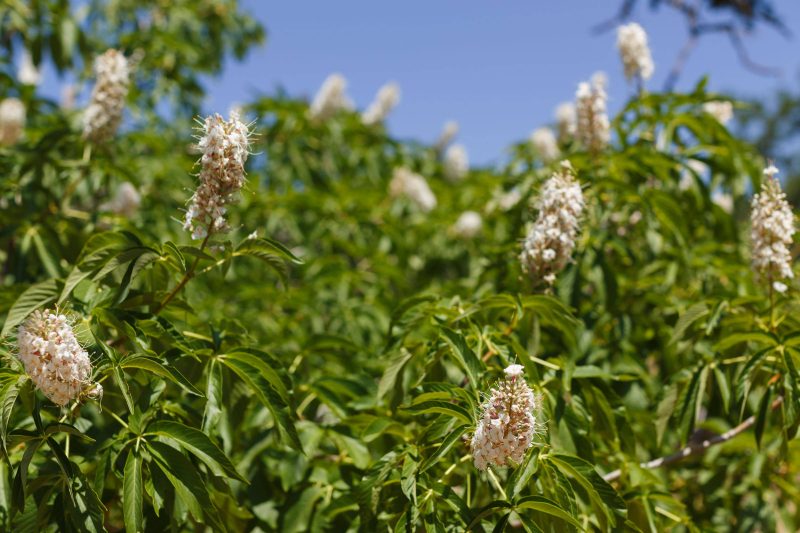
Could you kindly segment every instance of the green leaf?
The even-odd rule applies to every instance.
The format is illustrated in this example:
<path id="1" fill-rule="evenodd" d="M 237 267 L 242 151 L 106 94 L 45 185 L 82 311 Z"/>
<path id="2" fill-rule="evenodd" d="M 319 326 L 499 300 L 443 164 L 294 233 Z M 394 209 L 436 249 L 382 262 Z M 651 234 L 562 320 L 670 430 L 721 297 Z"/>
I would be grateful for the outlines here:
<path id="1" fill-rule="evenodd" d="M 119 366 L 124 369 L 138 369 L 145 370 L 151 373 L 169 380 L 182 388 L 189 393 L 203 398 L 203 393 L 195 387 L 175 368 L 166 365 L 154 358 L 142 355 L 137 355 L 125 359 L 121 361 Z"/>
<path id="2" fill-rule="evenodd" d="M 450 347 L 452 352 L 464 370 L 474 391 L 479 389 L 479 376 L 483 369 L 481 362 L 475 354 L 469 347 L 464 337 L 460 334 L 446 327 L 442 327 L 441 331 L 445 340 Z"/>
<path id="3" fill-rule="evenodd" d="M 531 477 L 538 471 L 539 457 L 539 449 L 533 449 L 527 453 L 525 458 L 521 464 L 511 474 L 508 479 L 506 491 L 511 498 L 515 498 L 527 485 Z"/>
<path id="4" fill-rule="evenodd" d="M 8 456 L 7 443 L 7 439 L 9 431 L 8 424 L 21 387 L 27 379 L 25 376 L 21 376 L 12 377 L 4 381 L 0 390 L 0 436 L 3 454 Z"/>
<path id="5" fill-rule="evenodd" d="M 381 377 L 378 386 L 378 399 L 381 399 L 393 389 L 401 375 L 403 370 L 410 360 L 413 358 L 414 354 L 402 347 L 400 353 L 392 359 Z"/>
<path id="6" fill-rule="evenodd" d="M 559 470 L 577 482 L 587 493 L 596 511 L 600 511 L 613 526 L 617 523 L 617 514 L 624 517 L 627 508 L 625 502 L 613 488 L 599 475 L 591 464 L 578 457 L 565 454 L 554 454 L 547 456 L 548 460 L 554 464 Z"/>
<path id="7" fill-rule="evenodd" d="M 685 311 L 679 318 L 673 331 L 673 333 L 668 343 L 669 346 L 680 340 L 691 324 L 709 314 L 710 311 L 704 302 L 695 304 Z"/>
<path id="8" fill-rule="evenodd" d="M 22 458 L 17 467 L 16 473 L 14 477 L 12 488 L 12 512 L 20 512 L 25 508 L 26 490 L 28 485 L 27 478 L 28 466 L 41 445 L 44 441 L 41 439 L 34 439 L 27 444 Z"/>
<path id="9" fill-rule="evenodd" d="M 279 361 L 267 353 L 256 349 L 241 348 L 237 348 L 223 355 L 224 359 L 238 361 L 258 370 L 259 374 L 270 384 L 281 397 L 284 402 L 288 404 L 289 400 L 289 395 L 288 390 L 292 385 L 291 381 Z"/>
<path id="10" fill-rule="evenodd" d="M 450 451 L 456 443 L 458 443 L 463 435 L 469 427 L 468 425 L 460 425 L 451 431 L 438 448 L 428 457 L 423 461 L 419 468 L 420 475 L 436 464 L 436 462 Z"/>
<path id="11" fill-rule="evenodd" d="M 471 426 L 474 422 L 469 412 L 461 406 L 456 404 L 441 400 L 427 400 L 401 408 L 416 415 L 436 413 L 455 417 L 462 422 Z"/>
<path id="12" fill-rule="evenodd" d="M 581 530 L 583 529 L 581 524 L 575 518 L 565 511 L 560 508 L 555 502 L 544 497 L 538 496 L 527 496 L 518 500 L 514 506 L 515 511 L 526 510 L 533 510 L 545 513 L 558 518 Z"/>
<path id="13" fill-rule="evenodd" d="M 0 333 L 0 337 L 4 337 L 14 328 L 23 322 L 33 311 L 50 303 L 55 301 L 59 290 L 56 280 L 48 280 L 31 286 L 23 292 L 15 302 L 9 311 L 2 329 Z"/>
<path id="14" fill-rule="evenodd" d="M 137 533 L 143 531 L 143 489 L 142 466 L 142 458 L 138 453 L 131 451 L 128 455 L 124 468 L 123 479 L 123 491 L 122 498 L 124 522 L 127 531 Z"/>
<path id="15" fill-rule="evenodd" d="M 723 351 L 738 344 L 745 342 L 754 342 L 761 345 L 765 345 L 771 347 L 777 345 L 777 340 L 772 336 L 766 333 L 756 331 L 754 332 L 735 333 L 725 337 L 715 344 L 713 348 L 714 351 Z"/>
<path id="16" fill-rule="evenodd" d="M 183 454 L 166 444 L 154 441 L 146 441 L 147 450 L 152 454 L 155 463 L 168 479 L 178 497 L 184 503 L 191 514 L 197 519 L 205 518 L 206 523 L 218 531 L 225 531 L 224 526 L 219 522 L 218 511 L 213 505 L 209 495 L 208 488 L 201 478 L 196 468 Z"/>
<path id="17" fill-rule="evenodd" d="M 302 264 L 305 262 L 296 256 L 287 248 L 279 242 L 262 236 L 261 238 L 247 239 L 238 246 L 234 255 L 241 255 L 243 254 L 256 256 L 260 254 L 264 254 L 277 255 L 296 264 Z"/>
<path id="18" fill-rule="evenodd" d="M 174 421 L 164 420 L 159 420 L 150 424 L 147 428 L 146 435 L 159 435 L 173 440 L 184 449 L 195 456 L 208 466 L 215 475 L 229 477 L 247 483 L 246 479 L 242 476 L 224 453 L 209 437 L 199 430 Z"/>
<path id="19" fill-rule="evenodd" d="M 273 385 L 264 378 L 258 369 L 237 358 L 229 358 L 225 356 L 219 356 L 219 360 L 240 377 L 256 395 L 259 400 L 269 409 L 282 435 L 288 437 L 290 445 L 298 450 L 302 450 L 302 445 L 294 425 L 293 412 Z"/>
<path id="20" fill-rule="evenodd" d="M 325 490 L 319 486 L 312 486 L 307 488 L 302 492 L 297 500 L 289 509 L 283 517 L 281 531 L 289 533 L 301 533 L 311 530 L 310 523 L 314 508 L 318 500 L 324 496 Z"/>
<path id="21" fill-rule="evenodd" d="M 134 413 L 134 402 L 121 368 L 121 367 L 115 364 L 112 367 L 112 375 L 115 383 L 119 389 L 124 399 L 130 413 Z"/>

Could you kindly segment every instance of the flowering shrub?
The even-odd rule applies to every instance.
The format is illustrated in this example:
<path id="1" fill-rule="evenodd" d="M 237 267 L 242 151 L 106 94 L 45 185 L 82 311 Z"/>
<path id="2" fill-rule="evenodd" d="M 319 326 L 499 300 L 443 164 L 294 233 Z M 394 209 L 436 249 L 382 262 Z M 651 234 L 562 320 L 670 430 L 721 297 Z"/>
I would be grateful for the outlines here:
<path id="1" fill-rule="evenodd" d="M 192 137 L 200 73 L 218 70 L 226 53 L 242 54 L 261 32 L 228 1 L 205 3 L 178 0 L 165 10 L 162 2 L 90 3 L 87 21 L 21 10 L 13 20 L 13 37 L 42 57 L 30 34 L 58 43 L 53 60 L 62 71 L 81 64 L 88 108 L 63 110 L 10 70 L 11 49 L 5 48 L 0 94 L 0 168 L 0 314 L 3 342 L 0 351 L 0 531 L 131 531 L 604 531 L 795 530 L 800 526 L 797 489 L 800 413 L 797 289 L 793 272 L 795 219 L 769 161 L 725 128 L 728 98 L 707 92 L 703 80 L 688 94 L 637 93 L 614 118 L 606 114 L 607 93 L 624 98 L 600 76 L 579 86 L 575 105 L 560 105 L 551 128 L 513 144 L 504 163 L 494 168 L 470 167 L 452 122 L 433 146 L 395 140 L 381 123 L 400 94 L 395 85 L 382 90 L 369 114 L 348 99 L 344 76 L 331 76 L 312 102 L 283 95 L 259 97 L 227 115 L 211 114 Z M 641 34 L 620 37 L 624 66 L 636 58 L 640 83 L 648 78 Z M 93 76 L 91 66 L 106 53 L 117 62 Z M 152 111 L 177 97 L 166 118 Z M 102 21 L 117 20 L 112 32 Z"/>

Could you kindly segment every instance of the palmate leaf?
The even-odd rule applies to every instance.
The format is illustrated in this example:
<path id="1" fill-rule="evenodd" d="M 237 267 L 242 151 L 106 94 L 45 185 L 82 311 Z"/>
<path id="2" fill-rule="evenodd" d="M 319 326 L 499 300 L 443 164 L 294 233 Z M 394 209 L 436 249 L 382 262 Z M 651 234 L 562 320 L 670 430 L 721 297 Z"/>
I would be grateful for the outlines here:
<path id="1" fill-rule="evenodd" d="M 206 523 L 216 531 L 226 531 L 219 519 L 218 512 L 210 498 L 207 485 L 203 481 L 194 465 L 181 453 L 177 450 L 164 443 L 150 440 L 145 443 L 154 460 L 153 462 L 167 478 L 174 489 L 176 494 L 195 518 L 199 520 L 204 519 Z"/>
<path id="2" fill-rule="evenodd" d="M 256 396 L 269 410 L 273 417 L 281 435 L 287 437 L 290 445 L 297 450 L 302 450 L 302 446 L 294 424 L 294 412 L 281 394 L 279 386 L 265 378 L 261 371 L 241 358 L 224 355 L 217 359 L 234 372 L 254 392 Z"/>
<path id="3" fill-rule="evenodd" d="M 546 456 L 546 460 L 550 462 L 564 474 L 577 483 L 586 491 L 596 512 L 601 513 L 604 518 L 603 522 L 609 522 L 612 526 L 617 524 L 617 520 L 626 516 L 627 507 L 624 501 L 611 485 L 604 480 L 590 463 L 578 457 L 565 454 L 554 454 Z"/>
<path id="4" fill-rule="evenodd" d="M 174 421 L 164 420 L 159 420 L 152 423 L 147 427 L 145 435 L 156 435 L 167 438 L 177 443 L 181 448 L 194 455 L 209 467 L 215 475 L 229 477 L 246 483 L 247 481 L 236 469 L 229 459 L 224 453 L 206 434 L 199 430 Z"/>

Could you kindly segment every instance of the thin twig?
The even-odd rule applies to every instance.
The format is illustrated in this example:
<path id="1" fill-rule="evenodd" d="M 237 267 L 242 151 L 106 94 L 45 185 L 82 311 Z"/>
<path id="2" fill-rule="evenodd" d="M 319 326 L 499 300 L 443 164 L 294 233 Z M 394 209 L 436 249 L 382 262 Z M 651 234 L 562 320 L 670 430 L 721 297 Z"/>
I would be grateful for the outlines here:
<path id="1" fill-rule="evenodd" d="M 672 92 L 676 84 L 678 79 L 684 68 L 689 56 L 697 44 L 697 37 L 691 34 L 679 53 L 669 73 L 664 85 L 665 92 Z"/>
<path id="2" fill-rule="evenodd" d="M 194 273 L 200 260 L 200 255 L 198 254 L 192 264 L 176 287 L 169 293 L 154 312 L 157 316 L 166 306 L 188 282 L 194 275 Z M 200 248 L 200 252 L 203 251 L 212 233 L 209 231 L 202 243 Z"/>
<path id="3" fill-rule="evenodd" d="M 735 437 L 755 424 L 757 416 L 753 415 L 748 418 L 740 424 L 724 433 L 698 443 L 690 444 L 673 454 L 639 464 L 642 469 L 655 469 L 675 463 L 687 457 L 700 454 L 712 446 L 723 443 Z M 609 482 L 618 479 L 621 475 L 621 470 L 617 469 L 608 473 L 602 477 L 604 480 Z M 783 403 L 783 397 L 780 396 L 771 403 L 771 410 L 775 410 Z"/>

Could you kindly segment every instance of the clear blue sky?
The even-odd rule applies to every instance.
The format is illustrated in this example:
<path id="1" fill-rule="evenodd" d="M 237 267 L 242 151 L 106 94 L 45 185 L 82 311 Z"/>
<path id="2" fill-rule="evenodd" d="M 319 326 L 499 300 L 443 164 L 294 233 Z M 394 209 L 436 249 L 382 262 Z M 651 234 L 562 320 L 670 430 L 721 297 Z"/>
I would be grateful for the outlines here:
<path id="1" fill-rule="evenodd" d="M 462 128 L 458 140 L 466 145 L 472 163 L 489 163 L 501 159 L 510 142 L 527 137 L 534 128 L 552 121 L 554 108 L 562 101 L 572 100 L 577 84 L 599 69 L 608 73 L 611 112 L 623 105 L 633 90 L 625 82 L 615 46 L 615 30 L 595 36 L 590 28 L 614 15 L 621 0 L 509 0 L 492 2 L 472 0 L 406 0 L 402 3 L 370 0 L 293 0 L 287 1 L 241 0 L 242 6 L 265 25 L 268 35 L 265 45 L 252 51 L 242 63 L 229 62 L 223 75 L 207 82 L 206 111 L 227 112 L 232 103 L 245 102 L 254 95 L 284 87 L 291 94 L 311 98 L 328 73 L 341 72 L 349 81 L 349 92 L 361 110 L 369 104 L 378 88 L 389 80 L 398 82 L 402 90 L 402 100 L 387 122 L 393 135 L 431 142 L 437 137 L 445 120 L 457 120 Z M 781 78 L 766 78 L 750 72 L 741 65 L 726 35 L 705 35 L 689 59 L 677 89 L 690 89 L 704 73 L 710 76 L 710 89 L 766 99 L 781 85 L 800 89 L 800 0 L 775 0 L 777 9 L 796 36 L 789 41 L 767 26 L 744 38 L 752 59 L 784 70 Z M 647 86 L 659 90 L 687 34 L 683 18 L 664 7 L 656 14 L 647 8 L 648 0 L 639 0 L 640 6 L 631 19 L 641 23 L 648 32 L 657 68 Z"/>
<path id="2" fill-rule="evenodd" d="M 341 72 L 349 81 L 349 90 L 360 109 L 367 106 L 382 83 L 393 79 L 402 87 L 402 100 L 387 122 L 394 135 L 433 141 L 445 121 L 453 118 L 460 123 L 459 141 L 465 144 L 473 162 L 487 163 L 499 159 L 510 142 L 527 136 L 534 128 L 551 121 L 555 105 L 572 98 L 577 84 L 599 69 L 610 75 L 610 106 L 613 111 L 626 101 L 632 90 L 625 82 L 615 46 L 615 31 L 595 36 L 589 29 L 612 16 L 620 3 L 616 0 L 551 1 L 535 0 L 510 0 L 499 2 L 440 0 L 407 0 L 401 3 L 369 0 L 327 1 L 295 0 L 282 2 L 243 0 L 242 5 L 268 28 L 267 44 L 251 53 L 242 64 L 230 63 L 222 77 L 209 82 L 208 110 L 226 111 L 231 103 L 283 86 L 292 94 L 311 97 L 328 73 Z M 725 35 L 705 35 L 689 60 L 677 88 L 688 89 L 704 74 L 709 74 L 711 89 L 767 98 L 779 85 L 800 87 L 800 1 L 778 0 L 776 4 L 788 27 L 798 34 L 789 41 L 767 26 L 746 37 L 747 47 L 753 59 L 783 69 L 783 78 L 765 78 L 744 69 Z M 632 18 L 643 25 L 648 32 L 657 70 L 647 86 L 659 90 L 687 34 L 683 19 L 667 8 L 653 14 L 644 1 Z"/>

